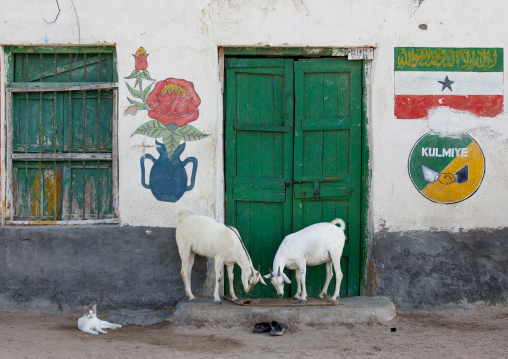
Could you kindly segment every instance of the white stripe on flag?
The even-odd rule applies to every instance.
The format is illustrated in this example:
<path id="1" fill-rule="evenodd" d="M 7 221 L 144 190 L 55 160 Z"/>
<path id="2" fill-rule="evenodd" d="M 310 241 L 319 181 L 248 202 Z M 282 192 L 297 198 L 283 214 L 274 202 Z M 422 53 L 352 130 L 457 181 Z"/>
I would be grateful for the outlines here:
<path id="1" fill-rule="evenodd" d="M 395 71 L 395 95 L 503 95 L 503 72 L 487 72 L 483 73 L 475 72 L 449 72 L 441 71 L 437 72 L 419 71 Z M 452 92 L 448 87 L 443 89 L 443 85 L 437 81 L 445 82 L 446 75 L 450 81 L 454 81 L 451 85 Z"/>

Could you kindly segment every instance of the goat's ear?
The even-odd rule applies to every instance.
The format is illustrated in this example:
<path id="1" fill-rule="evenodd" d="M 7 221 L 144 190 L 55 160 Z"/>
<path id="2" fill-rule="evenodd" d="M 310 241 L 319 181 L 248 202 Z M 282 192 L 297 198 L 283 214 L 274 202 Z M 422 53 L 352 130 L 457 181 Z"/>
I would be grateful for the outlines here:
<path id="1" fill-rule="evenodd" d="M 290 280 L 285 273 L 282 273 L 282 277 L 287 284 L 291 284 L 291 281 Z"/>
<path id="2" fill-rule="evenodd" d="M 268 279 L 272 277 L 272 275 L 271 274 L 267 274 L 263 276 L 263 277 Z"/>

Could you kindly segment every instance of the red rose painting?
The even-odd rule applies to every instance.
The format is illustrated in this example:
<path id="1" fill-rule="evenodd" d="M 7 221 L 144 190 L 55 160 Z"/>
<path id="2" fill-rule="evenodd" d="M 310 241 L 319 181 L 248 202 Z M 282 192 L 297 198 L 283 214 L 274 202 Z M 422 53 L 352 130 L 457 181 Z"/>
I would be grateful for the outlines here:
<path id="1" fill-rule="evenodd" d="M 135 69 L 139 71 L 143 71 L 147 69 L 148 65 L 147 59 L 148 55 L 143 47 L 140 47 L 137 51 L 135 55 L 133 55 L 135 58 Z"/>
<path id="2" fill-rule="evenodd" d="M 192 83 L 185 80 L 173 78 L 169 78 L 165 80 L 157 82 L 154 88 L 145 100 L 150 109 L 148 115 L 165 125 L 173 123 L 179 127 L 183 126 L 197 119 L 199 115 L 198 107 L 201 101 L 200 98 L 196 92 Z"/>

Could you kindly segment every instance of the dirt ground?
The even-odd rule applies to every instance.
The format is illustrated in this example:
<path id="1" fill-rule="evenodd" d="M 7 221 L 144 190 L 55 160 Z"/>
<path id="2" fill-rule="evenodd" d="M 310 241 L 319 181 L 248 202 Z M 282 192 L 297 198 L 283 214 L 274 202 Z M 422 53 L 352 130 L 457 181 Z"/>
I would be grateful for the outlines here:
<path id="1" fill-rule="evenodd" d="M 50 358 L 123 358 L 282 358 L 316 358 L 320 357 L 347 358 L 508 358 L 508 307 L 485 307 L 473 309 L 458 309 L 439 311 L 398 312 L 396 318 L 387 323 L 319 325 L 312 326 L 292 325 L 289 332 L 280 337 L 252 333 L 252 326 L 218 327 L 176 327 L 167 322 L 151 326 L 143 327 L 130 325 L 116 330 L 111 330 L 105 335 L 90 335 L 77 330 L 77 320 L 81 314 L 49 315 L 18 313 L 0 313 L 0 359 L 33 358 L 41 359 Z"/>

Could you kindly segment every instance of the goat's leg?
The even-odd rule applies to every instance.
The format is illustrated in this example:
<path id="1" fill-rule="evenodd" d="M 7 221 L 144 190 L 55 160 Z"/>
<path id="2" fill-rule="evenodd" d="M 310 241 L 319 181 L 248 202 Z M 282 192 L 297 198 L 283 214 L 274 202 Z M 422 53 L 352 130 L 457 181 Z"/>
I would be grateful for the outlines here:
<path id="1" fill-rule="evenodd" d="M 190 250 L 182 249 L 181 250 L 179 246 L 179 251 L 181 259 L 182 265 L 181 274 L 185 289 L 186 294 L 189 300 L 194 300 L 195 298 L 192 293 L 191 291 L 190 278 L 190 272 L 192 269 L 192 265 L 189 267 L 191 255 L 191 251 Z"/>
<path id="2" fill-rule="evenodd" d="M 188 279 L 188 287 L 190 291 L 191 289 L 191 284 L 192 270 L 195 258 L 195 253 L 194 253 L 191 251 L 189 255 L 188 270 L 187 281 Z"/>
<path id="3" fill-rule="evenodd" d="M 233 283 L 234 279 L 233 268 L 234 270 L 234 264 L 232 265 L 227 265 L 228 276 L 229 284 L 229 291 L 231 298 L 232 301 L 238 301 L 238 299 L 235 294 L 234 289 Z"/>
<path id="4" fill-rule="evenodd" d="M 307 299 L 306 282 L 305 283 L 306 277 L 306 263 L 301 263 L 303 264 L 299 264 L 300 278 L 302 293 L 300 297 L 299 303 L 301 304 L 306 303 Z"/>
<path id="5" fill-rule="evenodd" d="M 333 277 L 332 263 L 331 259 L 330 261 L 326 262 L 326 280 L 323 288 L 321 292 L 318 297 L 319 298 L 324 298 L 327 293 L 328 287 L 332 277 Z"/>
<path id="6" fill-rule="evenodd" d="M 215 257 L 215 281 L 214 300 L 215 304 L 221 304 L 221 302 L 219 294 L 219 285 L 222 279 L 222 276 L 223 260 L 220 258 Z"/>
<path id="7" fill-rule="evenodd" d="M 302 295 L 301 288 L 301 283 L 300 278 L 301 278 L 300 274 L 300 270 L 301 269 L 297 268 L 295 270 L 295 277 L 297 285 L 297 291 L 294 297 L 293 298 L 298 300 L 301 299 L 301 293 Z"/>
<path id="8" fill-rule="evenodd" d="M 343 277 L 340 264 L 340 256 L 336 256 L 334 257 L 332 256 L 333 265 L 336 275 L 336 285 L 335 289 L 334 294 L 332 297 L 333 300 L 338 300 L 340 292 L 341 281 Z"/>

